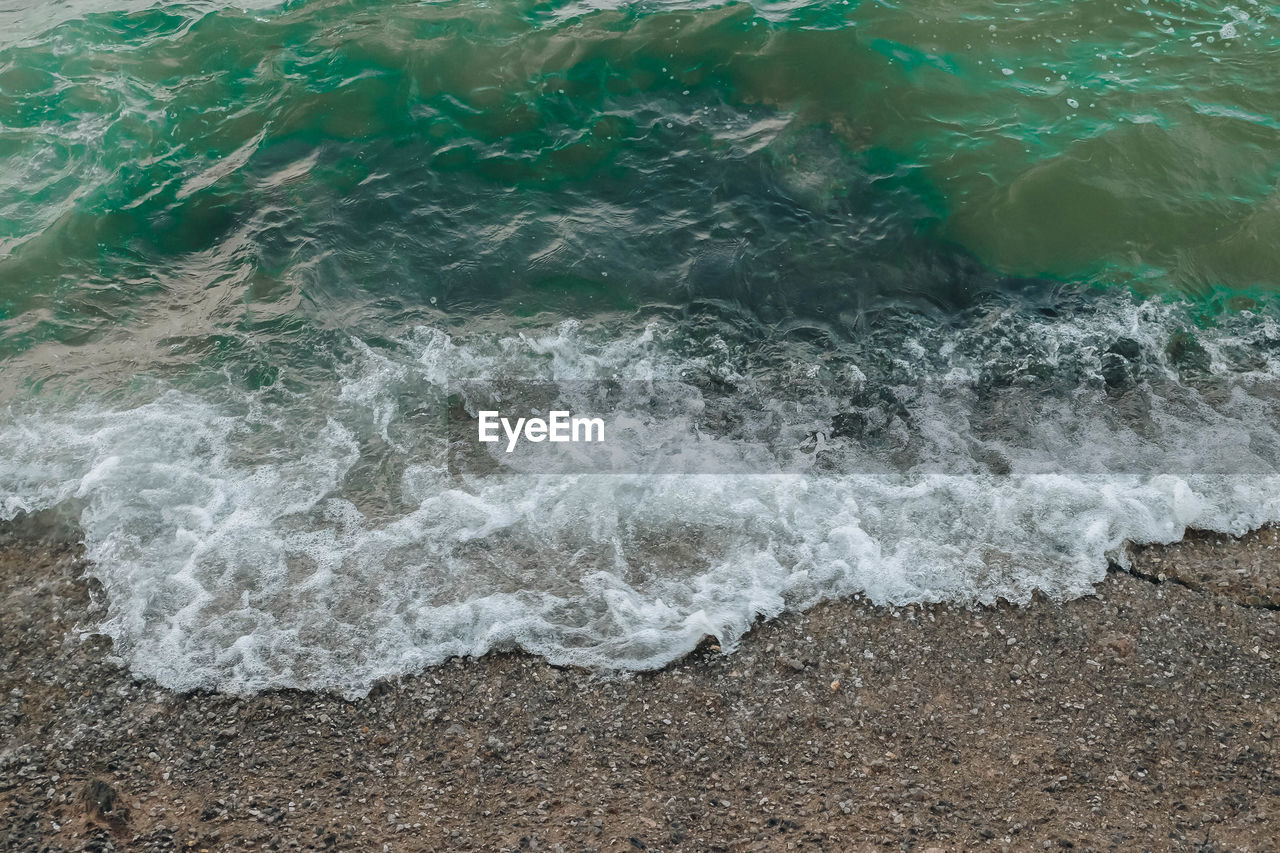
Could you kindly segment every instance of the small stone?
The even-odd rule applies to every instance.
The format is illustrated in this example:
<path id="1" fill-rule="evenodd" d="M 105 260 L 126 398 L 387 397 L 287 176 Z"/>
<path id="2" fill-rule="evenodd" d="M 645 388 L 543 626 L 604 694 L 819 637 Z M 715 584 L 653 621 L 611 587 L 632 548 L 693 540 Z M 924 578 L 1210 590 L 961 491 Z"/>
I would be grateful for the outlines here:
<path id="1" fill-rule="evenodd" d="M 81 795 L 81 799 L 91 819 L 102 821 L 117 827 L 127 822 L 129 817 L 129 810 L 121 800 L 117 791 L 107 782 L 100 780 L 93 780 L 85 785 Z"/>
<path id="2" fill-rule="evenodd" d="M 1104 644 L 1116 657 L 1125 658 L 1132 656 L 1136 650 L 1136 642 L 1130 635 L 1119 632 L 1113 632 L 1104 638 Z"/>

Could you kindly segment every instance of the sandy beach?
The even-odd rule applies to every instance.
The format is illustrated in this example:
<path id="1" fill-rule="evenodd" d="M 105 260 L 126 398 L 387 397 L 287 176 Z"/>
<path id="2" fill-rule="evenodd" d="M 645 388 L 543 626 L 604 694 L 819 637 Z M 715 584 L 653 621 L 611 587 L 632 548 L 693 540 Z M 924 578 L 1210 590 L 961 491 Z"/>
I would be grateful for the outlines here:
<path id="1" fill-rule="evenodd" d="M 616 677 L 557 668 L 519 652 L 462 660 L 378 688 L 361 702 L 291 691 L 244 697 L 171 692 L 131 678 L 102 639 L 74 637 L 101 612 L 74 544 L 36 541 L 11 526 L 0 550 L 4 595 L 0 621 L 0 846 L 7 850 L 581 850 L 1119 849 L 1274 850 L 1280 833 L 1280 778 L 1275 729 L 1280 708 L 1277 536 L 1269 529 L 1237 541 L 1199 533 L 1178 545 L 1135 550 L 1134 574 L 1113 569 L 1092 598 L 973 609 L 939 606 L 885 609 L 851 599 L 759 624 L 732 655 L 712 645 L 661 672 Z"/>

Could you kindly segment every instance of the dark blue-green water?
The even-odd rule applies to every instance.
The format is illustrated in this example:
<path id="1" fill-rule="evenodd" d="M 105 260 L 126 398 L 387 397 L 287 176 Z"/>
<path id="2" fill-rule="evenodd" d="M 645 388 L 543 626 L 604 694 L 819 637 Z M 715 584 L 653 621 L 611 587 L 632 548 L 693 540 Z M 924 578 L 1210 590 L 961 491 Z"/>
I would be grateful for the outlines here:
<path id="1" fill-rule="evenodd" d="M 880 602 L 1025 600 L 1086 594 L 1128 541 L 1174 541 L 1189 525 L 1236 532 L 1280 518 L 1276 378 L 1280 355 L 1280 49 L 1274 4 L 1137 0 L 1089 2 L 528 3 L 428 2 L 152 3 L 73 0 L 0 9 L 0 517 L 53 508 L 78 525 L 110 605 L 102 630 L 138 673 L 172 687 L 247 691 L 280 685 L 361 693 L 375 679 L 419 670 L 451 656 L 519 646 L 562 663 L 632 669 L 662 666 L 713 633 L 728 647 L 760 616 L 856 593 Z M 451 462 L 449 418 L 522 379 L 588 407 L 591 387 L 625 383 L 614 470 L 555 470 L 497 455 L 487 470 Z"/>

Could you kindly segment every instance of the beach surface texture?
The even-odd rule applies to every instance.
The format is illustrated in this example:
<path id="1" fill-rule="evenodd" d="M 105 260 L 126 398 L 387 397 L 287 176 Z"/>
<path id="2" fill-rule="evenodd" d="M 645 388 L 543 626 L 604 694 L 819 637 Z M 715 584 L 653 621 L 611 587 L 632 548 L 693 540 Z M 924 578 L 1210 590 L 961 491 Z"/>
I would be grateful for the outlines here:
<path id="1" fill-rule="evenodd" d="M 1069 601 L 968 609 L 940 605 L 891 609 L 842 600 L 759 624 L 732 655 L 708 646 L 658 672 L 609 678 L 516 653 L 455 660 L 422 674 L 379 685 L 361 700 L 288 690 L 244 696 L 172 692 L 129 676 L 104 640 L 68 640 L 76 625 L 92 622 L 95 606 L 75 547 L 8 539 L 0 550 L 4 619 L 0 621 L 0 848 L 12 850 L 855 850 L 886 849 L 1275 850 L 1280 819 L 1280 686 L 1276 578 L 1280 576 L 1280 545 L 1271 530 L 1239 539 L 1193 534 L 1186 543 L 1136 552 L 1135 574 L 1113 569 L 1092 595 Z"/>

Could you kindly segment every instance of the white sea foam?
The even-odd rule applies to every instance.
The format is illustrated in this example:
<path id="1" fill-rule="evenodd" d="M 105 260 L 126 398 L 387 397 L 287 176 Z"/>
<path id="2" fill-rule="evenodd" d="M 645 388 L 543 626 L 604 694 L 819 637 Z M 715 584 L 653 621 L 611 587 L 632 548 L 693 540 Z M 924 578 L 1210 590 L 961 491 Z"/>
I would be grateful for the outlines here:
<path id="1" fill-rule="evenodd" d="M 882 603 L 1027 601 L 1035 590 L 1060 598 L 1088 593 L 1126 541 L 1173 541 L 1191 526 L 1237 533 L 1280 517 L 1280 473 L 1276 468 L 1275 329 L 1259 317 L 1201 337 L 1205 355 L 1200 381 L 1181 380 L 1166 343 L 1181 321 L 1175 310 L 1147 304 L 1058 321 L 994 314 L 959 331 L 921 328 L 900 341 L 888 360 L 894 378 L 871 388 L 884 366 L 774 352 L 758 358 L 724 340 L 691 343 L 677 324 L 623 334 L 567 325 L 534 333 L 459 337 L 423 328 L 389 348 L 352 341 L 350 367 L 329 385 L 308 390 L 178 390 L 159 382 L 107 404 L 95 396 L 33 398 L 0 417 L 0 516 L 75 503 L 93 573 L 108 593 L 109 613 L 100 626 L 136 673 L 173 688 L 244 692 L 279 686 L 362 694 L 376 679 L 420 670 L 450 657 L 518 646 L 559 663 L 630 670 L 656 667 L 685 654 L 709 633 L 730 649 L 756 618 L 854 593 Z M 670 467 L 624 474 L 452 473 L 437 417 L 451 382 L 515 376 L 569 383 L 621 377 L 676 382 L 688 391 L 686 417 L 638 417 L 670 447 L 724 463 L 715 469 Z M 1142 347 L 1146 373 L 1118 392 L 1096 380 L 1110 344 L 1121 338 Z M 1047 390 L 1024 379 L 1048 371 L 1083 377 Z M 777 473 L 755 474 L 762 445 L 786 460 Z M 851 410 L 861 432 L 842 436 L 832 420 Z M 1023 379 L 989 381 L 1008 356 Z M 707 392 L 707 376 L 729 392 Z M 1248 371 L 1232 360 L 1251 352 Z"/>

